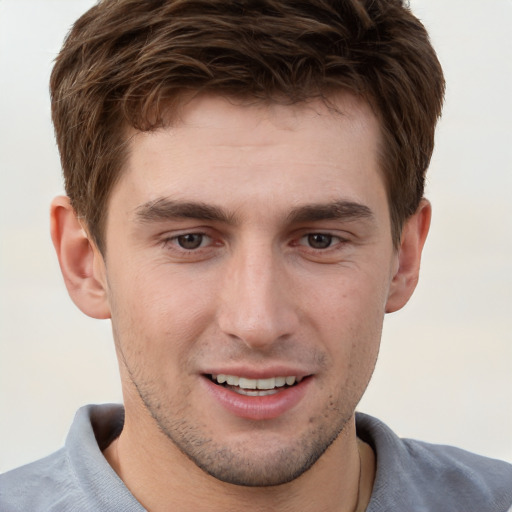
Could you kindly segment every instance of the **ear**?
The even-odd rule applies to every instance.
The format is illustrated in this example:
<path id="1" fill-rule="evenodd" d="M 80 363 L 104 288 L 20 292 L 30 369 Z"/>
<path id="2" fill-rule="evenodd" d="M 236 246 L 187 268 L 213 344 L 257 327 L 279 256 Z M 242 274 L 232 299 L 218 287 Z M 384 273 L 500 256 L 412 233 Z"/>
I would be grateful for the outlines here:
<path id="1" fill-rule="evenodd" d="M 110 311 L 107 293 L 105 267 L 103 257 L 80 223 L 68 197 L 58 196 L 51 203 L 51 236 L 57 255 L 64 280 L 70 297 L 80 310 L 90 317 L 101 319 L 110 318 Z"/>
<path id="2" fill-rule="evenodd" d="M 417 210 L 406 222 L 403 228 L 401 240 L 397 255 L 398 261 L 398 268 L 392 280 L 386 306 L 386 314 L 399 310 L 407 303 L 415 289 L 419 278 L 421 256 L 424 244 L 429 230 L 431 218 L 431 203 L 427 200 L 423 198 Z"/>

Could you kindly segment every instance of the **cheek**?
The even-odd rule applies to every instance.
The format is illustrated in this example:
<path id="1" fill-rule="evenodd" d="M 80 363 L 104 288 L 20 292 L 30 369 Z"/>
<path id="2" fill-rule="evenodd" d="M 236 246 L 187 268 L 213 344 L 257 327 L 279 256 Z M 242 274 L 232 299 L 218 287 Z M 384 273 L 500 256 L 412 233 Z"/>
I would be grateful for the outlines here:
<path id="1" fill-rule="evenodd" d="M 382 324 L 389 285 L 389 278 L 381 272 L 366 272 L 362 270 L 352 268 L 337 273 L 333 273 L 320 281 L 312 281 L 307 289 L 307 293 L 303 292 L 301 296 L 306 297 L 303 305 L 305 314 L 315 311 L 315 315 L 327 329 L 330 326 L 344 330 L 353 330 L 352 334 L 357 337 L 357 331 L 376 328 Z"/>
<path id="2" fill-rule="evenodd" d="M 151 359 L 157 364 L 169 364 L 181 353 L 190 348 L 204 328 L 211 311 L 211 303 L 204 291 L 206 287 L 183 273 L 173 273 L 157 268 L 138 266 L 136 270 L 121 272 L 112 275 L 109 284 L 109 297 L 112 313 L 112 323 L 117 334 L 117 342 L 121 344 L 126 357 L 130 353 L 145 360 Z M 173 358 L 168 357 L 172 351 Z"/>
<path id="3" fill-rule="evenodd" d="M 309 313 L 310 321 L 314 322 L 313 328 L 318 332 L 323 333 L 322 337 L 333 362 L 343 375 L 348 378 L 369 377 L 373 369 L 378 352 L 381 336 L 387 292 L 386 279 L 376 280 L 374 273 L 370 280 L 370 274 L 365 275 L 360 272 L 347 273 L 343 275 L 333 276 L 321 292 L 317 289 L 307 302 L 306 309 Z M 355 375 L 359 372 L 360 376 Z"/>

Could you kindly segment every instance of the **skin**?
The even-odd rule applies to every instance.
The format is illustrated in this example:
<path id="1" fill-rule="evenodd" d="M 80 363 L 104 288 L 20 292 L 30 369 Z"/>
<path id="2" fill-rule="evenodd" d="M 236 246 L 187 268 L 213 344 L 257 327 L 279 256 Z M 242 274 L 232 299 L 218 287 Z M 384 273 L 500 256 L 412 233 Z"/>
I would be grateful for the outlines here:
<path id="1" fill-rule="evenodd" d="M 412 293 L 417 281 L 421 252 L 429 227 L 430 205 L 425 200 L 405 225 L 399 249 L 393 248 L 386 190 L 377 157 L 380 137 L 378 121 L 366 104 L 345 93 L 334 98 L 341 115 L 315 101 L 293 106 L 243 104 L 212 96 L 198 96 L 183 107 L 178 124 L 149 134 L 133 133 L 128 163 L 109 200 L 105 237 L 107 253 L 102 256 L 77 220 L 66 198 L 57 198 L 52 205 L 52 234 L 70 296 L 85 313 L 96 318 L 111 318 L 121 374 L 126 412 L 125 429 L 104 455 L 136 497 L 149 511 L 166 510 L 170 502 L 178 510 L 318 510 L 364 510 L 370 497 L 374 473 L 374 452 L 356 438 L 354 411 L 370 379 L 377 358 L 384 314 L 402 308 Z M 265 405 L 249 418 L 235 414 L 214 396 L 211 372 L 251 377 L 294 375 L 305 377 L 299 399 L 270 417 Z"/>

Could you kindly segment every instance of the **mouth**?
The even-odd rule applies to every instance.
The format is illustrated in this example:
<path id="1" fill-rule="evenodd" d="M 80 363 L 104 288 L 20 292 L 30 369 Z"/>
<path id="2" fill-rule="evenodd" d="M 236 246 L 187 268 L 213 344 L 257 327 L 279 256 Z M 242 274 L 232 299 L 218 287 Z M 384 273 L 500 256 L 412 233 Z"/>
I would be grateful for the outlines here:
<path id="1" fill-rule="evenodd" d="M 305 377 L 291 376 L 279 376 L 261 379 L 252 379 L 238 376 L 222 374 L 210 374 L 205 376 L 215 384 L 230 390 L 238 394 L 246 396 L 267 396 L 276 394 L 286 389 L 292 388 L 302 381 Z"/>

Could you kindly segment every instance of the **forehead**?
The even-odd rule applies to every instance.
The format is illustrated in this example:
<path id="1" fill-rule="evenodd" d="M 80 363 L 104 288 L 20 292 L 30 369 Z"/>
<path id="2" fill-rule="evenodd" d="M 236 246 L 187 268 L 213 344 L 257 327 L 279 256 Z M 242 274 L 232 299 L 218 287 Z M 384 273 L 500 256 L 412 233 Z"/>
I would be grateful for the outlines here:
<path id="1" fill-rule="evenodd" d="M 323 98 L 313 98 L 295 103 L 289 103 L 284 97 L 282 102 L 276 101 L 266 101 L 255 98 L 241 98 L 229 97 L 212 94 L 199 94 L 184 98 L 173 116 L 169 116 L 169 122 L 165 128 L 178 130 L 184 134 L 193 132 L 207 134 L 209 140 L 201 140 L 200 143 L 212 143 L 222 146 L 222 142 L 241 147 L 257 143 L 261 145 L 275 142 L 275 133 L 286 134 L 296 141 L 301 137 L 316 138 L 313 133 L 323 132 L 350 125 L 350 130 L 357 136 L 363 132 L 371 138 L 374 133 L 379 138 L 378 120 L 369 104 L 363 99 L 348 92 L 340 92 Z M 323 138 L 324 133 L 317 138 Z"/>
<path id="2" fill-rule="evenodd" d="M 381 192 L 384 186 L 377 158 L 380 135 L 379 124 L 369 105 L 352 95 L 345 94 L 331 98 L 330 104 L 320 100 L 313 100 L 294 105 L 266 104 L 208 95 L 198 96 L 183 104 L 173 123 L 152 133 L 133 133 L 127 165 L 112 195 L 122 194 L 129 205 L 135 208 L 141 204 L 167 197 L 180 200 L 205 202 L 216 206 L 243 209 L 260 208 L 266 203 L 285 208 L 292 208 L 303 203 L 315 203 L 343 198 L 361 201 L 368 192 Z"/>

